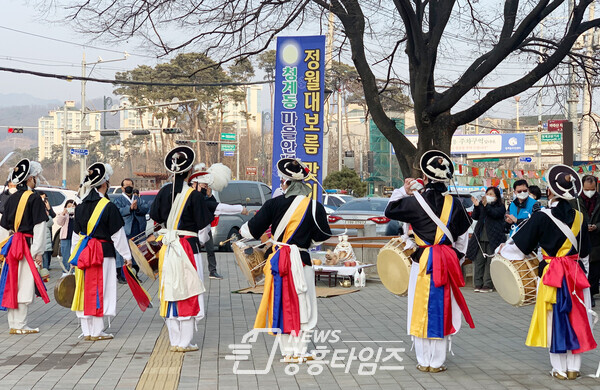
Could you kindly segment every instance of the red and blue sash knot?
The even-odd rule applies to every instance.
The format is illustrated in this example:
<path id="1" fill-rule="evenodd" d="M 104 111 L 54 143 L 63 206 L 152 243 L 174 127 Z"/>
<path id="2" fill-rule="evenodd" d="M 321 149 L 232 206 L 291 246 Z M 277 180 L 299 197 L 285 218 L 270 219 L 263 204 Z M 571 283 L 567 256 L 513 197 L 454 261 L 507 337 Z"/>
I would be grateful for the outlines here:
<path id="1" fill-rule="evenodd" d="M 18 262 L 25 258 L 33 275 L 35 285 L 44 302 L 48 304 L 49 300 L 45 285 L 38 271 L 35 263 L 32 257 L 29 246 L 27 243 L 27 238 L 32 238 L 32 235 L 20 232 L 16 232 L 11 236 L 7 242 L 2 248 L 1 253 L 5 258 L 5 263 L 0 276 L 0 301 L 1 303 L 0 310 L 13 309 L 18 309 Z"/>

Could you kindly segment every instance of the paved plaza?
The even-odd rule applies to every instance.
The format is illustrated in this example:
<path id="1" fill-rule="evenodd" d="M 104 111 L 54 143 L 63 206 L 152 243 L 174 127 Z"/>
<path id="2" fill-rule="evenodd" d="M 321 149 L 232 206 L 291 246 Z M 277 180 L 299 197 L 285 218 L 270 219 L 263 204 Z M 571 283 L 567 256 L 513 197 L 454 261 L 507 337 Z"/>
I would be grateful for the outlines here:
<path id="1" fill-rule="evenodd" d="M 469 288 L 462 289 L 477 325 L 475 329 L 464 327 L 452 340 L 452 350 L 447 359 L 448 371 L 436 374 L 422 373 L 416 370 L 410 339 L 406 334 L 406 298 L 394 296 L 378 282 L 367 282 L 367 286 L 358 292 L 319 300 L 319 330 L 334 332 L 313 335 L 311 350 L 317 350 L 328 364 L 297 365 L 280 362 L 279 354 L 268 364 L 274 338 L 262 334 L 248 340 L 242 338 L 252 327 L 261 296 L 253 294 L 237 294 L 231 292 L 248 286 L 230 254 L 218 254 L 219 271 L 226 277 L 222 281 L 206 279 L 207 317 L 200 323 L 195 341 L 200 348 L 199 352 L 180 354 L 168 352 L 162 318 L 158 315 L 157 282 L 143 279 L 156 307 L 141 313 L 126 286 L 119 285 L 118 312 L 108 331 L 116 336 L 113 340 L 92 343 L 78 338 L 80 331 L 74 313 L 52 301 L 45 306 L 39 298 L 30 308 L 30 326 L 41 328 L 39 334 L 25 336 L 9 335 L 5 312 L 0 313 L 0 389 L 135 389 L 171 388 L 188 389 L 341 389 L 495 389 L 600 388 L 600 378 L 595 378 L 600 362 L 600 350 L 583 355 L 582 378 L 575 381 L 558 381 L 549 376 L 550 367 L 547 350 L 524 347 L 524 341 L 533 307 L 515 308 L 503 302 L 496 293 L 476 294 Z M 239 348 L 251 359 L 234 363 L 232 344 Z M 54 284 L 60 274 L 55 265 L 48 288 L 52 300 Z M 269 372 L 244 374 L 251 370 Z"/>

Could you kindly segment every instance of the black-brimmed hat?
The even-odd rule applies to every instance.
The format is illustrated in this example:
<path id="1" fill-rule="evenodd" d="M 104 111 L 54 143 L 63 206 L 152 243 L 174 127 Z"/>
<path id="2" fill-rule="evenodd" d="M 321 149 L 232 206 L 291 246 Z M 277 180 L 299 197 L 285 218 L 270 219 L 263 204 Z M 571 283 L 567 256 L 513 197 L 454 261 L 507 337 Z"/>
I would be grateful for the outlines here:
<path id="1" fill-rule="evenodd" d="M 165 158 L 164 163 L 165 167 L 168 172 L 175 174 L 181 174 L 186 172 L 190 170 L 194 163 L 195 158 L 195 154 L 193 149 L 187 146 L 180 146 L 175 148 L 168 152 Z"/>
<path id="2" fill-rule="evenodd" d="M 447 181 L 453 177 L 454 170 L 454 166 L 450 158 L 443 152 L 436 150 L 431 150 L 424 153 L 421 158 L 419 166 L 422 172 L 430 179 L 436 181 Z"/>
<path id="3" fill-rule="evenodd" d="M 546 173 L 546 178 L 548 185 L 553 193 L 557 196 L 563 199 L 569 200 L 577 198 L 580 194 L 582 190 L 582 182 L 576 171 L 571 167 L 561 164 L 550 167 Z"/>
<path id="4" fill-rule="evenodd" d="M 111 165 L 99 162 L 91 164 L 87 169 L 87 175 L 83 178 L 82 186 L 86 186 L 92 188 L 98 187 L 110 179 L 110 175 L 111 177 L 113 172 Z"/>
<path id="5" fill-rule="evenodd" d="M 25 182 L 29 177 L 33 176 L 37 176 L 42 173 L 42 168 L 40 163 L 35 161 L 31 161 L 28 159 L 21 159 L 15 166 L 12 171 L 10 175 L 10 180 L 13 184 L 18 185 Z"/>
<path id="6" fill-rule="evenodd" d="M 299 159 L 289 158 L 284 158 L 279 160 L 277 164 L 278 173 L 281 178 L 288 180 L 301 181 L 307 178 L 310 172 L 309 168 Z"/>

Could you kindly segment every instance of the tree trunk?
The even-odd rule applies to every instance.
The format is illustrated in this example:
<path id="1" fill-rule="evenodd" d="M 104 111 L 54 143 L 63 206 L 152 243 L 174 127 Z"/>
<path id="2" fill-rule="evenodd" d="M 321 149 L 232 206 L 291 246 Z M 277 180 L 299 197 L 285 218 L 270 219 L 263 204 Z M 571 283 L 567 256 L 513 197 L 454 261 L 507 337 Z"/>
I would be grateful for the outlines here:
<path id="1" fill-rule="evenodd" d="M 419 165 L 420 159 L 423 153 L 432 149 L 442 151 L 450 156 L 451 140 L 454 133 L 457 127 L 450 118 L 450 113 L 447 112 L 434 118 L 430 121 L 422 122 L 419 128 L 419 138 L 417 146 L 417 150 L 412 160 L 411 165 L 412 166 L 411 173 L 412 177 L 421 177 L 422 173 L 419 169 Z M 399 159 L 399 153 L 395 154 Z"/>

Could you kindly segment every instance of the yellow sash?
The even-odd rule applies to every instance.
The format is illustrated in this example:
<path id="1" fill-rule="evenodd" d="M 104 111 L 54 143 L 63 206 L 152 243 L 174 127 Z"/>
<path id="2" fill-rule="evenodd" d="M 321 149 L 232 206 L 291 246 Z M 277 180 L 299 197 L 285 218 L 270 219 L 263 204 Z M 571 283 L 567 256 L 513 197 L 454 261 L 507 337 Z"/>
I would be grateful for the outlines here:
<path id="1" fill-rule="evenodd" d="M 538 285 L 538 289 L 535 307 L 533 312 L 527 337 L 525 345 L 533 347 L 548 347 L 547 320 L 548 313 L 552 310 L 552 304 L 556 303 L 556 299 L 557 287 L 546 286 L 542 281 L 545 274 L 548 269 L 547 265 L 543 271 L 542 278 Z M 581 230 L 583 219 L 583 214 L 575 209 L 576 213 L 571 230 L 576 238 Z M 567 238 L 557 253 L 555 257 L 562 257 L 567 256 L 573 246 L 569 239 Z M 543 255 L 548 256 L 545 250 L 542 249 Z M 548 264 L 551 262 L 550 258 L 545 260 Z"/>
<path id="2" fill-rule="evenodd" d="M 410 329 L 410 334 L 417 337 L 423 338 L 427 338 L 428 320 L 428 304 L 430 292 L 431 279 L 431 275 L 427 274 L 427 267 L 431 249 L 430 247 L 426 247 L 423 252 L 418 263 L 419 269 L 414 297 L 413 306 Z M 444 225 L 448 225 L 452 209 L 453 199 L 451 195 L 444 196 L 444 202 L 440 219 Z M 432 245 L 438 245 L 444 236 L 444 233 L 438 225 L 436 232 L 435 240 Z M 416 244 L 422 247 L 429 245 L 414 233 Z"/>
<path id="3" fill-rule="evenodd" d="M 177 210 L 177 216 L 173 228 L 175 229 L 178 227 L 181 216 L 189 197 L 194 190 L 193 188 L 188 188 L 184 196 L 184 199 L 179 210 Z M 160 316 L 165 317 L 167 314 L 168 302 L 163 299 L 163 292 L 164 287 L 160 285 Z M 166 246 L 164 244 L 159 251 L 158 255 L 159 263 L 159 281 L 162 281 L 162 269 L 166 250 Z M 200 263 L 196 266 L 202 266 Z M 159 241 L 161 238 L 159 236 Z"/>
<path id="4" fill-rule="evenodd" d="M 14 232 L 17 232 L 19 228 L 23 218 L 27 202 L 29 198 L 33 193 L 32 191 L 28 190 L 23 193 L 20 199 L 17 208 L 13 229 Z M 0 242 L 0 249 L 7 243 L 10 238 L 10 236 Z M 0 255 L 0 261 L 4 261 L 4 256 Z"/>
<path id="5" fill-rule="evenodd" d="M 79 234 L 79 240 L 71 254 L 69 261 L 72 261 L 77 254 L 84 238 L 92 234 L 105 208 L 110 202 L 109 200 L 103 197 L 96 205 L 87 225 L 86 235 Z M 84 311 L 84 271 L 75 266 L 75 274 L 76 286 L 71 311 Z"/>
<path id="6" fill-rule="evenodd" d="M 268 328 L 272 328 L 274 298 L 273 277 L 271 270 L 271 259 L 275 254 L 279 248 L 274 247 L 273 251 L 266 261 L 263 271 L 265 276 L 264 285 L 264 290 L 260 305 L 255 319 L 254 328 L 267 328 L 267 317 L 268 319 Z M 305 197 L 300 203 L 292 215 L 290 221 L 287 225 L 283 237 L 282 242 L 287 243 L 299 226 L 309 206 L 311 201 L 310 197 Z"/>

